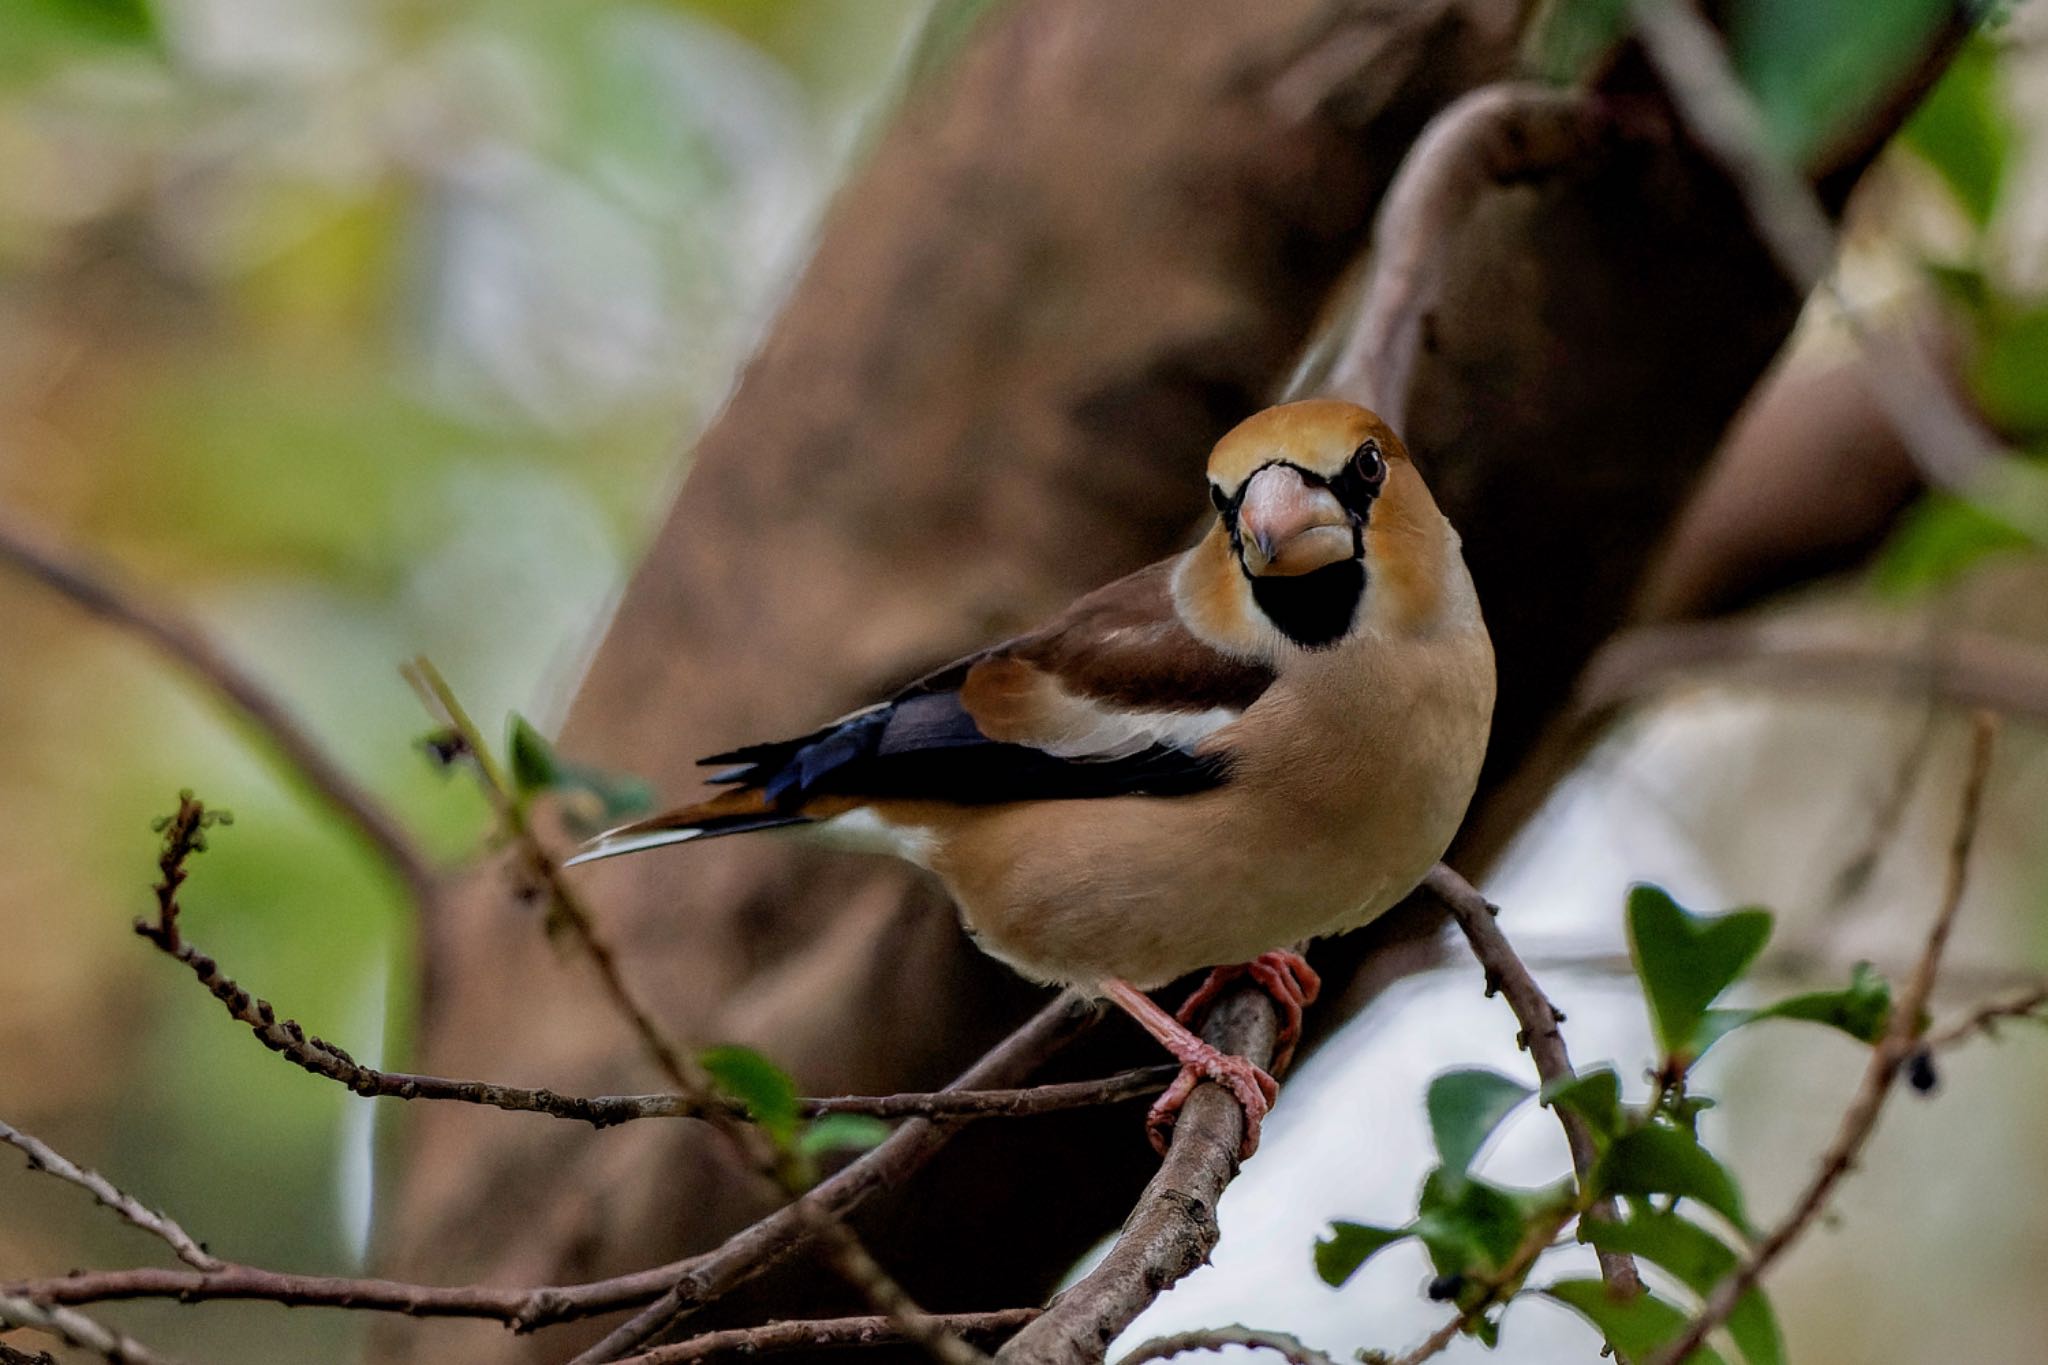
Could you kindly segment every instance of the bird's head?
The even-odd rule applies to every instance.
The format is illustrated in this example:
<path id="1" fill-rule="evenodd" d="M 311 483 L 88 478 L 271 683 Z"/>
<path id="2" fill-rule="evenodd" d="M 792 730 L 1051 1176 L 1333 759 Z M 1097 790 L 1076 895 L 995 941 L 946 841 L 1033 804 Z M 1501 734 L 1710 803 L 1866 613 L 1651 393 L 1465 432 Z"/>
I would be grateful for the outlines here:
<path id="1" fill-rule="evenodd" d="M 1193 581 L 1183 584 L 1183 606 L 1205 620 L 1205 634 L 1247 637 L 1263 622 L 1300 647 L 1319 648 L 1338 643 L 1367 618 L 1366 595 L 1374 595 L 1373 612 L 1395 623 L 1433 610 L 1445 554 L 1456 555 L 1456 543 L 1398 436 L 1372 411 L 1348 402 L 1318 398 L 1269 408 L 1243 421 L 1216 444 L 1208 462 L 1208 483 L 1220 517 L 1216 527 L 1191 556 Z"/>

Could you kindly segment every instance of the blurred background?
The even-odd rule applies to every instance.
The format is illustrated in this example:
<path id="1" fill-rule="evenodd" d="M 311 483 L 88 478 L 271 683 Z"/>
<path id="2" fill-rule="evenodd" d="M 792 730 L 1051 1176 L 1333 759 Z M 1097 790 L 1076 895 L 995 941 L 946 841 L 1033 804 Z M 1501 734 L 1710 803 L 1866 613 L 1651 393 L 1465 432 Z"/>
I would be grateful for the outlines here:
<path id="1" fill-rule="evenodd" d="M 676 457 L 728 385 L 875 104 L 899 77 L 919 0 L 707 0 L 703 3 L 329 3 L 319 0 L 8 0 L 0 49 L 0 501 L 198 617 L 445 858 L 471 852 L 488 823 L 474 785 L 434 770 L 412 741 L 431 727 L 396 666 L 416 652 L 432 655 L 494 735 L 514 707 L 552 729 L 619 585 L 681 475 Z M 399 888 L 208 698 L 149 654 L 21 579 L 0 573 L 0 1101 L 9 1120 L 203 1222 L 214 1244 L 279 1266 L 360 1266 L 369 1228 L 373 1108 L 266 1055 L 129 931 L 155 873 L 150 823 L 188 786 L 240 818 L 210 854 L 191 932 L 250 983 L 369 1062 L 404 1058 L 415 951 Z M 137 1239 L 0 1161 L 0 1277 L 146 1255 Z M 216 1322 L 150 1321 L 159 1342 L 214 1360 L 347 1359 L 362 1325 L 349 1315 L 228 1311 Z"/>
<path id="2" fill-rule="evenodd" d="M 395 665 L 427 652 L 492 731 L 514 709 L 553 730 L 620 587 L 686 470 L 682 459 L 792 278 L 822 207 L 930 51 L 924 0 L 353 0 L 8 0 L 0 32 L 0 504 L 196 616 L 451 863 L 472 851 L 489 823 L 473 788 L 432 768 L 413 742 L 428 726 Z M 188 901 L 192 935 L 244 981 L 369 1064 L 404 1065 L 416 1003 L 416 934 L 398 888 L 214 701 L 148 653 L 22 579 L 0 573 L 0 1115 L 183 1219 L 223 1254 L 276 1267 L 347 1272 L 365 1263 L 395 1116 L 268 1056 L 129 931 L 155 873 L 151 822 L 185 786 L 235 813 Z M 1569 1015 L 1576 1058 L 1650 1061 L 1640 1002 L 1616 967 L 1624 885 L 1656 879 L 1697 910 L 1766 903 L 1800 957 L 1775 982 L 1834 979 L 1858 956 L 1897 968 L 1933 905 L 1960 772 L 1962 722 L 1928 700 L 1700 682 L 1638 707 L 1605 737 L 1522 834 L 1489 886 Z M 1779 1305 L 1800 1362 L 2033 1360 L 2048 1328 L 2037 1279 L 2048 1241 L 2048 1048 L 2024 1029 L 1946 1065 L 1940 1104 L 1900 1103 L 1842 1204 L 1842 1235 L 1816 1235 L 1780 1279 Z M 1286 1328 L 1335 1353 L 1413 1341 L 1438 1322 L 1420 1259 L 1392 1251 L 1341 1293 L 1314 1280 L 1308 1246 L 1330 1216 L 1398 1222 L 1428 1161 L 1420 1087 L 1443 1066 L 1486 1063 L 1519 1075 L 1506 1015 L 1459 966 L 1399 986 L 1307 1065 L 1269 1127 L 1268 1148 L 1226 1200 L 1217 1262 L 1166 1297 L 1134 1334 L 1239 1320 Z M 1956 341 L 1957 380 L 2009 439 L 2039 453 L 2048 423 L 2048 24 L 2025 6 L 1971 44 L 1857 194 L 1839 289 L 1868 316 L 1938 316 Z M 1956 626 L 2048 646 L 2048 559 L 2015 509 L 1931 494 L 1914 499 L 1873 557 L 1771 609 L 1803 627 L 1911 642 Z M 1847 1042 L 1793 1030 L 1731 1043 L 1705 1086 L 1726 1098 L 1708 1125 L 1762 1209 L 1778 1209 L 1807 1173 L 1861 1067 Z M 1953 979 L 1988 989 L 2048 968 L 2048 770 L 2036 728 L 2007 727 Z M 104 1312 L 162 1347 L 210 1361 L 354 1359 L 365 1324 L 342 1312 L 135 1305 Z M 0 1161 L 0 1278 L 144 1261 L 155 1248 L 64 1186 Z M 1576 1318 L 1532 1302 L 1507 1319 L 1516 1361 L 1584 1361 L 1597 1341 Z M 1785 74 L 1769 27 L 1747 34 L 1760 95 L 1785 128 L 1824 121 L 1827 93 Z M 1550 1123 L 1525 1115 L 1487 1171 L 1535 1181 L 1562 1169 Z M 1824 367 L 1850 354 L 1838 301 L 1809 306 L 1787 363 Z"/>

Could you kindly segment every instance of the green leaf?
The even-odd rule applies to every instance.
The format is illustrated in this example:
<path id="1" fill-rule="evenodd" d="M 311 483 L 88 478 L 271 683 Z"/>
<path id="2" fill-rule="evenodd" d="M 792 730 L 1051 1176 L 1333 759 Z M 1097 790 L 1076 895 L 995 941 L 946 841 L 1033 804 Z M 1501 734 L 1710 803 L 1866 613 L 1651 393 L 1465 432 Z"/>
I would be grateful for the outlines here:
<path id="1" fill-rule="evenodd" d="M 564 761 L 537 729 L 516 712 L 509 716 L 507 749 L 513 781 L 522 798 L 550 790 L 572 796 L 583 795 L 591 799 L 564 806 L 565 820 L 580 833 L 589 833 L 646 811 L 652 804 L 652 788 L 642 779 Z"/>
<path id="2" fill-rule="evenodd" d="M 1880 593 L 1895 597 L 1907 597 L 1948 584 L 1979 561 L 1991 555 L 2033 549 L 2034 543 L 2025 533 L 1975 503 L 1948 493 L 1929 493 L 1907 510 L 1876 560 L 1872 583 Z"/>
<path id="3" fill-rule="evenodd" d="M 1629 890 L 1627 915 L 1631 952 L 1651 1008 L 1657 1038 L 1664 1055 L 1683 1065 L 1691 1059 L 1688 1050 L 1708 1006 L 1747 969 L 1768 940 L 1772 926 L 1771 914 L 1759 909 L 1740 910 L 1713 917 L 1695 915 L 1682 908 L 1661 888 L 1641 883 Z"/>
<path id="4" fill-rule="evenodd" d="M 1492 1071 L 1481 1069 L 1462 1069 L 1442 1074 L 1433 1079 L 1427 1091 L 1426 1106 L 1433 1136 L 1447 1179 L 1461 1180 L 1489 1136 L 1517 1105 L 1534 1093 L 1530 1088 Z"/>
<path id="5" fill-rule="evenodd" d="M 1737 72 L 1756 100 L 1769 146 L 1794 168 L 1805 169 L 1891 90 L 1947 16 L 1953 0 L 1731 0 L 1725 11 L 1729 53 Z"/>
<path id="6" fill-rule="evenodd" d="M 1600 1279 L 1579 1279 L 1556 1282 L 1542 1292 L 1580 1313 L 1600 1331 L 1617 1355 L 1629 1360 L 1646 1360 L 1680 1335 L 1690 1318 L 1680 1309 L 1646 1290 L 1624 1300 L 1612 1298 Z M 1718 1354 L 1704 1345 L 1686 1356 L 1682 1365 L 1726 1365 Z"/>
<path id="7" fill-rule="evenodd" d="M 1902 142 L 1926 160 L 1942 177 L 1961 206 L 1979 228 L 1985 226 L 1997 204 L 2012 154 L 2012 125 L 2003 108 L 1996 45 L 1979 31 L 1968 38 L 1900 134 Z"/>
<path id="8" fill-rule="evenodd" d="M 1566 1078 L 1560 1084 L 1544 1086 L 1540 1101 L 1547 1106 L 1577 1114 L 1587 1122 L 1598 1139 L 1608 1139 L 1619 1133 L 1623 1127 L 1624 1117 L 1621 1106 L 1619 1077 L 1610 1067 L 1603 1067 Z"/>
<path id="9" fill-rule="evenodd" d="M 2042 375 L 2048 371 L 2048 306 L 1993 311 L 1983 322 L 1973 375 L 1973 390 L 1994 428 L 2024 440 L 2048 435 L 2048 394 L 2043 393 Z M 1984 489 L 1975 489 L 1980 498 L 1987 502 Z M 2027 462 L 2038 470 L 2038 462 Z"/>
<path id="10" fill-rule="evenodd" d="M 1423 1241 L 1438 1272 L 1445 1275 L 1492 1275 L 1506 1265 L 1519 1247 L 1530 1215 L 1549 1201 L 1549 1195 L 1523 1196 L 1471 1177 L 1453 1178 L 1441 1167 L 1427 1176 L 1412 1232 Z"/>
<path id="11" fill-rule="evenodd" d="M 892 1130 L 886 1122 L 871 1115 L 836 1113 L 823 1116 L 806 1126 L 796 1144 L 797 1151 L 802 1157 L 813 1158 L 833 1151 L 865 1151 L 878 1145 L 888 1137 Z"/>
<path id="12" fill-rule="evenodd" d="M 1670 1194 L 1692 1199 L 1719 1213 L 1746 1235 L 1749 1231 L 1738 1186 L 1730 1173 L 1691 1134 L 1661 1123 L 1654 1123 L 1624 1135 L 1610 1146 L 1595 1171 L 1595 1184 L 1600 1193 L 1629 1195 Z"/>
<path id="13" fill-rule="evenodd" d="M 512 778 L 520 794 L 528 795 L 554 787 L 559 781 L 558 765 L 552 745 L 523 716 L 515 712 L 509 714 L 507 748 Z"/>
<path id="14" fill-rule="evenodd" d="M 1314 1251 L 1314 1262 L 1319 1277 L 1332 1287 L 1341 1287 L 1373 1255 L 1386 1246 L 1414 1235 L 1414 1227 L 1393 1229 L 1344 1221 L 1332 1221 L 1330 1235 L 1317 1241 Z"/>
<path id="15" fill-rule="evenodd" d="M 1571 84 L 1583 81 L 1626 34 L 1630 18 L 1629 0 L 1551 0 L 1531 26 L 1526 51 L 1526 65 L 1541 78 L 1557 84 Z"/>
<path id="16" fill-rule="evenodd" d="M 102 50 L 125 49 L 157 52 L 161 46 L 157 24 L 146 0 L 8 0 L 0 27 L 0 81 L 33 78 L 55 65 Z"/>
<path id="17" fill-rule="evenodd" d="M 723 1046 L 704 1051 L 698 1059 L 722 1093 L 741 1103 L 757 1124 L 780 1144 L 787 1146 L 796 1135 L 798 1116 L 796 1085 L 790 1076 L 757 1051 L 743 1046 Z"/>
<path id="18" fill-rule="evenodd" d="M 1891 994 L 1889 982 L 1865 961 L 1853 966 L 1850 984 L 1841 990 L 1803 993 L 1758 1009 L 1708 1010 L 1696 1032 L 1690 1049 L 1694 1058 L 1703 1055 L 1714 1043 L 1735 1029 L 1761 1020 L 1780 1019 L 1810 1022 L 1834 1028 L 1866 1044 L 1875 1044 L 1885 1035 L 1891 1016 Z"/>
<path id="19" fill-rule="evenodd" d="M 1705 1228 L 1674 1213 L 1641 1209 L 1624 1223 L 1584 1220 L 1580 1227 L 1580 1238 L 1602 1250 L 1630 1254 L 1659 1266 L 1703 1299 L 1737 1267 L 1739 1256 Z M 1760 1290 L 1752 1289 L 1740 1299 L 1727 1320 L 1727 1329 L 1749 1365 L 1783 1365 L 1782 1339 L 1774 1314 Z"/>

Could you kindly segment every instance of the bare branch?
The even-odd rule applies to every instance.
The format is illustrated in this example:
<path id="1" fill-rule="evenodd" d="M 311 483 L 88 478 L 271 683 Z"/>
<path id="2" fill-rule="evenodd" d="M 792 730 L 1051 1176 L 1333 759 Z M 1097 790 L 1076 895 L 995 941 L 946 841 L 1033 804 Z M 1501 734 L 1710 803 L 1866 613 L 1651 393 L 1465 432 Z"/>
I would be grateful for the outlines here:
<path id="1" fill-rule="evenodd" d="M 1921 1041 L 1925 1050 L 1937 1052 L 1957 1045 L 1979 1035 L 1995 1036 L 1999 1023 L 2020 1020 L 2040 1022 L 2048 1016 L 2048 981 L 2011 996 L 1982 1004 L 1940 1028 L 1930 1030 Z"/>
<path id="2" fill-rule="evenodd" d="M 204 806 L 182 793 L 180 812 L 167 823 L 156 923 L 138 923 L 138 932 L 192 970 L 199 981 L 265 1046 L 310 1073 L 328 1078 L 365 1097 L 464 1102 L 509 1111 L 539 1113 L 600 1128 L 651 1117 L 706 1119 L 713 1108 L 734 1119 L 744 1118 L 744 1109 L 722 1097 L 672 1093 L 661 1094 L 578 1096 L 551 1090 L 377 1069 L 358 1062 L 342 1047 L 305 1032 L 293 1019 L 280 1019 L 271 1002 L 253 995 L 220 970 L 217 961 L 184 941 L 177 928 L 177 891 Z M 953 1121 L 1032 1115 L 1116 1103 L 1162 1090 L 1177 1070 L 1167 1065 L 1130 1070 L 1100 1079 L 1034 1087 L 800 1099 L 799 1111 L 808 1118 L 837 1113 L 863 1114 L 889 1119 L 920 1117 Z"/>
<path id="3" fill-rule="evenodd" d="M 1102 1359 L 1110 1341 L 1167 1288 L 1207 1260 L 1219 1236 L 1214 1210 L 1224 1190 L 1237 1173 L 1245 1116 L 1236 1099 L 1220 1085 L 1209 1083 L 1196 1087 L 1176 1123 L 1167 1155 L 1103 1260 L 997 1354 L 1004 1365 L 1061 1365 Z M 1252 985 L 1226 992 L 1212 1011 L 1202 1033 L 1213 1046 L 1265 1066 L 1272 1055 L 1279 1022 L 1269 997 Z"/>
<path id="4" fill-rule="evenodd" d="M 202 1271 L 218 1270 L 224 1263 L 209 1253 L 173 1219 L 140 1203 L 97 1172 L 79 1166 L 37 1139 L 0 1120 L 0 1139 L 26 1153 L 30 1167 L 86 1189 L 99 1202 L 130 1224 L 161 1239 L 186 1263 Z"/>
<path id="5" fill-rule="evenodd" d="M 1286 1333 L 1234 1325 L 1227 1327 L 1197 1330 L 1154 1338 L 1143 1343 L 1119 1359 L 1118 1365 L 1145 1365 L 1149 1362 L 1165 1360 L 1184 1353 L 1222 1351 L 1232 1347 L 1244 1347 L 1274 1352 L 1293 1365 L 1336 1365 L 1331 1357 Z"/>
<path id="6" fill-rule="evenodd" d="M 660 1315 L 626 1351 L 672 1320 L 730 1292 L 804 1245 L 815 1229 L 798 1204 L 842 1218 L 879 1190 L 898 1186 L 916 1173 L 958 1128 L 920 1119 L 906 1123 L 881 1144 L 808 1192 L 706 1253 L 638 1272 L 582 1284 L 504 1288 L 484 1285 L 434 1286 L 387 1280 L 288 1274 L 231 1263 L 215 1273 L 148 1269 L 87 1273 L 0 1285 L 0 1293 L 46 1305 L 72 1305 L 136 1298 L 173 1298 L 185 1303 L 234 1299 L 436 1316 L 494 1319 L 522 1332 L 656 1300 Z M 1097 1018 L 1087 1003 L 1065 996 L 1047 1006 L 960 1076 L 953 1088 L 970 1091 L 1022 1080 Z"/>
<path id="7" fill-rule="evenodd" d="M 37 1330 L 54 1336 L 72 1346 L 93 1352 L 114 1365 L 173 1365 L 172 1361 L 124 1334 L 112 1330 L 77 1312 L 0 1292 L 0 1325 Z"/>
<path id="8" fill-rule="evenodd" d="M 1422 883 L 1448 907 L 1486 973 L 1487 991 L 1502 993 L 1522 1028 L 1518 1043 L 1527 1050 L 1545 1086 L 1561 1084 L 1575 1075 L 1559 1026 L 1563 1017 L 1550 1001 L 1497 925 L 1497 909 L 1451 868 L 1439 862 Z M 1592 1133 L 1578 1114 L 1561 1107 L 1553 1107 L 1568 1142 L 1575 1173 L 1583 1189 L 1590 1179 L 1598 1154 Z M 1612 1292 L 1626 1297 L 1640 1291 L 1641 1281 L 1631 1256 L 1602 1250 L 1599 1256 L 1602 1274 Z M 1591 1207 L 1596 1216 L 1612 1217 L 1612 1201 L 1600 1201 Z"/>
<path id="9" fill-rule="evenodd" d="M 710 1332 L 626 1358 L 618 1365 L 679 1365 L 725 1355 L 755 1355 L 784 1351 L 852 1348 L 900 1344 L 904 1339 L 891 1319 L 881 1316 L 771 1322 L 763 1326 Z M 996 1345 L 1040 1315 L 1038 1308 L 1022 1308 L 988 1312 L 933 1315 L 948 1331 L 971 1344 Z"/>
<path id="10" fill-rule="evenodd" d="M 2048 721 L 2048 652 L 2021 641 L 1974 630 L 1946 629 L 1922 641 L 1903 641 L 1897 632 L 1862 625 L 1764 620 L 1717 621 L 1640 627 L 1615 636 L 1594 657 L 1580 680 L 1576 705 L 1579 725 L 1590 725 L 1620 705 L 1708 672 L 1737 681 L 1936 696 L 1953 705 L 1984 707 L 2033 721 Z"/>
<path id="11" fill-rule="evenodd" d="M 441 885 L 432 865 L 393 815 L 305 730 L 276 695 L 230 658 L 193 623 L 166 607 L 149 603 L 28 527 L 0 514 L 0 558 L 95 615 L 131 633 L 183 667 L 232 706 L 268 739 L 287 764 L 389 864 L 417 904 L 431 914 L 437 903 Z"/>
<path id="12" fill-rule="evenodd" d="M 672 1324 L 777 1263 L 806 1242 L 810 1227 L 790 1205 L 732 1237 L 716 1251 L 670 1267 L 659 1299 L 578 1358 L 584 1362 L 614 1361 L 630 1353 Z M 797 1204 L 810 1203 L 842 1217 L 879 1189 L 897 1186 L 921 1169 L 957 1129 L 923 1119 L 907 1122 L 876 1148 L 806 1194 Z M 1027 1076 L 1098 1017 L 1092 1006 L 1073 996 L 1062 996 L 1047 1006 L 966 1071 L 949 1089 L 967 1090 L 1013 1083 Z"/>
<path id="13" fill-rule="evenodd" d="M 1838 1183 L 1854 1165 L 1905 1062 L 1923 1047 L 1923 1018 L 1968 881 L 1968 866 L 1978 827 L 1997 728 L 1996 718 L 1980 712 L 1975 720 L 1970 761 L 1962 793 L 1958 825 L 1950 848 L 1945 894 L 1910 978 L 1894 1003 L 1886 1036 L 1874 1047 L 1861 1083 L 1815 1175 L 1791 1211 L 1751 1254 L 1708 1295 L 1702 1309 L 1669 1347 L 1657 1354 L 1653 1365 L 1674 1365 L 1696 1350 L 1779 1258 L 1818 1218 Z"/>

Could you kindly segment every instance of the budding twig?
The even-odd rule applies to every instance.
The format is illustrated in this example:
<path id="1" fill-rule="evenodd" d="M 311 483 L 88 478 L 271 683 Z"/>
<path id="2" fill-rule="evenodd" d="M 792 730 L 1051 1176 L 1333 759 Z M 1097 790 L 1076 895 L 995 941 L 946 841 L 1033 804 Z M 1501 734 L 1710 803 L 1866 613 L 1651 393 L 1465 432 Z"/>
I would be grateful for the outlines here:
<path id="1" fill-rule="evenodd" d="M 1719 1282 L 1681 1334 L 1655 1358 L 1653 1365 L 1676 1365 L 1699 1347 L 1792 1244 L 1817 1220 L 1839 1182 L 1854 1165 L 1905 1062 L 1923 1047 L 1924 1013 L 1967 885 L 1969 857 L 1975 842 L 1998 722 L 1991 714 L 1980 712 L 1975 717 L 1970 758 L 1956 831 L 1950 847 L 1945 893 L 1911 976 L 1894 1004 L 1887 1033 L 1873 1048 L 1862 1082 L 1815 1174 L 1789 1214 L 1734 1271 Z"/>

